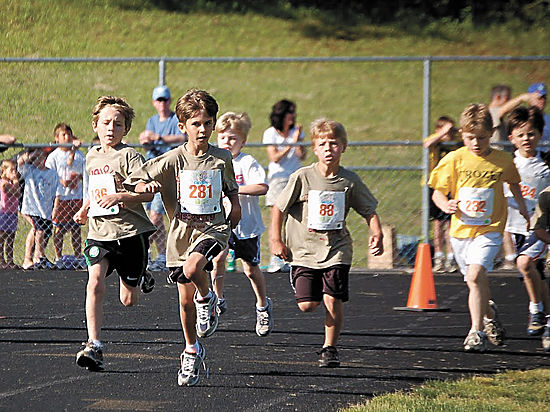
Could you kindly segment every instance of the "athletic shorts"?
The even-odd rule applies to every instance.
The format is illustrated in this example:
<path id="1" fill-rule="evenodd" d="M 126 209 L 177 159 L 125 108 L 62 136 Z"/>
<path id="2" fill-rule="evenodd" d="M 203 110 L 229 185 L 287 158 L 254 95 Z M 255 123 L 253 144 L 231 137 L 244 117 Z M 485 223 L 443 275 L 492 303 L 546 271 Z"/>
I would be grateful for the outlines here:
<path id="1" fill-rule="evenodd" d="M 434 190 L 431 188 L 429 188 L 429 215 L 432 220 L 437 220 L 443 222 L 449 221 L 452 215 L 444 212 L 434 203 L 432 197 Z"/>
<path id="2" fill-rule="evenodd" d="M 29 215 L 30 218 L 32 222 L 34 230 L 43 231 L 44 231 L 44 239 L 47 241 L 50 237 L 52 233 L 52 221 L 38 216 Z"/>
<path id="3" fill-rule="evenodd" d="M 460 238 L 450 237 L 451 244 L 454 254 L 455 260 L 460 269 L 461 273 L 466 277 L 467 267 L 471 264 L 478 264 L 484 267 L 488 272 L 492 270 L 495 258 L 499 251 L 502 245 L 502 234 L 499 232 L 489 232 L 474 238 Z"/>
<path id="4" fill-rule="evenodd" d="M 74 225 L 79 226 L 73 219 L 74 215 L 81 209 L 83 203 L 81 199 L 72 199 L 70 200 L 59 200 L 57 209 L 55 214 L 52 219 L 55 226 Z"/>
<path id="5" fill-rule="evenodd" d="M 155 193 L 154 197 L 152 201 L 145 204 L 146 210 L 155 212 L 158 214 L 166 215 L 162 198 L 160 193 Z"/>
<path id="6" fill-rule="evenodd" d="M 350 265 L 341 264 L 321 269 L 314 269 L 301 266 L 291 266 L 290 279 L 295 295 L 296 302 L 322 302 L 324 293 L 344 302 L 349 301 L 349 277 Z"/>
<path id="7" fill-rule="evenodd" d="M 546 243 L 543 242 L 535 236 L 534 232 L 530 232 L 529 237 L 521 234 L 512 234 L 512 238 L 517 253 L 528 257 L 535 262 L 536 268 L 540 275 L 543 281 L 545 277 L 544 271 L 546 263 L 546 255 L 548 247 Z M 520 272 L 520 278 L 524 279 Z"/>
<path id="8" fill-rule="evenodd" d="M 126 285 L 133 287 L 137 286 L 147 267 L 148 261 L 148 253 L 149 243 L 148 239 L 151 233 L 145 233 L 130 237 L 111 241 L 100 241 L 91 239 L 87 239 L 84 251 L 84 254 L 88 267 L 98 263 L 103 259 L 107 259 L 109 264 L 106 276 L 108 276 L 115 270 Z"/>
<path id="9" fill-rule="evenodd" d="M 230 248 L 234 250 L 235 254 L 235 259 L 239 258 L 243 260 L 252 266 L 257 266 L 260 262 L 260 237 L 256 237 L 245 239 L 239 239 L 232 231 L 228 243 Z"/>
<path id="10" fill-rule="evenodd" d="M 280 194 L 288 182 L 289 178 L 277 178 L 269 180 L 269 188 L 266 194 L 265 199 L 265 206 L 273 206 L 275 203 L 279 194 Z"/>
<path id="11" fill-rule="evenodd" d="M 18 217 L 17 213 L 1 213 L 0 211 L 0 230 L 1 232 L 10 233 L 15 233 L 17 229 L 18 225 Z"/>
<path id="12" fill-rule="evenodd" d="M 209 238 L 202 241 L 198 243 L 191 253 L 196 252 L 202 254 L 206 258 L 207 262 L 204 268 L 205 271 L 210 271 L 213 269 L 213 265 L 212 261 L 223 249 L 220 243 L 213 239 Z M 182 267 L 170 267 L 169 270 L 170 270 L 169 277 L 172 281 L 182 284 L 190 283 L 191 281 L 186 277 Z"/>

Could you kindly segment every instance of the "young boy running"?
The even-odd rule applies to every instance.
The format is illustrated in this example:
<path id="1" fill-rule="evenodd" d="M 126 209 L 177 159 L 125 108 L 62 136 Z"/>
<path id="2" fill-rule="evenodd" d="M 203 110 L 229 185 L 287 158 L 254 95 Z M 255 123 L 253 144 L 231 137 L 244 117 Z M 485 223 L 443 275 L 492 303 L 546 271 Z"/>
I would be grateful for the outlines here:
<path id="1" fill-rule="evenodd" d="M 490 299 L 487 272 L 492 270 L 494 259 L 502 244 L 502 235 L 506 221 L 507 206 L 503 191 L 503 182 L 507 182 L 511 192 L 518 205 L 519 213 L 528 220 L 528 215 L 519 184 L 521 179 L 510 155 L 502 151 L 491 149 L 490 142 L 493 127 L 492 118 L 487 106 L 482 104 L 470 104 L 462 113 L 460 119 L 461 132 L 465 146 L 446 155 L 431 173 L 429 186 L 434 189 L 433 201 L 444 212 L 452 214 L 450 230 L 451 242 L 457 263 L 469 288 L 468 304 L 471 318 L 471 328 L 464 342 L 465 351 L 485 352 L 487 340 L 496 345 L 503 345 L 504 331 L 497 317 L 496 306 Z"/>
<path id="2" fill-rule="evenodd" d="M 375 210 L 378 202 L 356 174 L 340 166 L 340 159 L 347 146 L 347 134 L 341 123 L 325 119 L 318 119 L 311 124 L 312 147 L 318 162 L 298 170 L 291 175 L 288 183 L 279 195 L 273 208 L 270 234 L 271 250 L 273 254 L 291 263 L 291 280 L 299 310 L 312 313 L 322 302 L 325 307 L 325 337 L 319 360 L 319 367 L 338 367 L 340 363 L 336 347 L 343 322 L 343 303 L 349 300 L 348 281 L 352 258 L 352 240 L 344 222 L 350 207 L 364 217 L 371 229 L 369 244 L 370 252 L 375 256 L 383 253 L 381 224 Z M 286 239 L 282 241 L 281 230 L 286 216 Z"/>
<path id="3" fill-rule="evenodd" d="M 191 89 L 177 101 L 176 112 L 179 121 L 178 126 L 182 132 L 187 133 L 188 141 L 183 145 L 149 161 L 125 182 L 126 187 L 139 193 L 160 192 L 166 210 L 171 222 L 167 240 L 167 265 L 171 271 L 168 277 L 170 282 L 177 282 L 179 298 L 179 311 L 186 344 L 181 357 L 181 366 L 178 372 L 178 384 L 190 386 L 198 384 L 200 371 L 207 353 L 196 337 L 209 337 L 218 326 L 217 295 L 209 289 L 210 281 L 207 271 L 212 269 L 212 259 L 225 249 L 231 228 L 236 226 L 240 218 L 240 207 L 238 199 L 238 189 L 233 170 L 231 152 L 210 145 L 208 141 L 214 128 L 218 106 L 214 98 L 204 91 Z M 222 202 L 222 192 L 231 202 L 231 211 L 226 218 Z"/>
<path id="4" fill-rule="evenodd" d="M 143 292 L 148 293 L 153 289 L 154 279 L 146 270 L 148 257 L 148 236 L 156 230 L 148 218 L 141 202 L 152 200 L 153 194 L 137 194 L 126 191 L 121 183 L 130 173 L 144 163 L 143 157 L 134 149 L 122 143 L 122 138 L 129 132 L 135 112 L 122 97 L 103 96 L 99 98 L 93 110 L 92 127 L 99 137 L 101 144 L 90 149 L 86 158 L 85 186 L 89 197 L 74 217 L 76 223 L 85 224 L 89 217 L 89 230 L 84 253 L 88 266 L 89 275 L 86 293 L 86 317 L 88 333 L 88 340 L 82 350 L 78 352 L 76 359 L 78 365 L 94 371 L 104 370 L 103 351 L 100 335 L 103 319 L 103 302 L 105 291 L 105 278 L 116 270 L 120 279 L 120 301 L 125 307 L 137 304 L 139 296 L 138 284 Z"/>
<path id="5" fill-rule="evenodd" d="M 544 273 L 547 245 L 526 229 L 527 222 L 518 212 L 517 205 L 508 190 L 506 194 L 508 201 L 508 215 L 506 231 L 511 233 L 518 255 L 516 261 L 517 267 L 522 276 L 529 299 L 529 319 L 527 329 L 527 333 L 532 336 L 539 336 L 543 334 L 546 323 L 546 317 L 545 312 L 550 309 L 550 303 Z M 508 118 L 509 138 L 516 148 L 514 162 L 520 174 L 522 180 L 520 184 L 521 190 L 529 213 L 534 214 L 539 194 L 550 184 L 550 170 L 546 160 L 542 158 L 548 154 L 537 151 L 537 146 L 541 138 L 544 125 L 543 113 L 537 108 L 533 106 L 528 108 L 524 107 L 517 108 L 511 112 Z"/>
<path id="6" fill-rule="evenodd" d="M 236 228 L 230 233 L 229 246 L 214 259 L 214 268 L 211 274 L 214 291 L 218 297 L 218 310 L 220 314 L 227 310 L 227 305 L 223 292 L 225 268 L 225 261 L 229 248 L 235 250 L 235 259 L 242 258 L 244 273 L 249 279 L 256 298 L 256 334 L 261 337 L 267 336 L 273 328 L 272 307 L 272 301 L 266 295 L 266 282 L 263 274 L 259 267 L 260 259 L 260 236 L 265 230 L 259 205 L 258 196 L 265 195 L 268 189 L 265 172 L 262 166 L 250 155 L 241 152 L 252 124 L 249 117 L 246 113 L 239 113 L 227 112 L 219 118 L 216 124 L 218 147 L 229 150 L 232 155 L 236 180 L 239 187 L 239 200 L 242 212 L 242 219 Z"/>

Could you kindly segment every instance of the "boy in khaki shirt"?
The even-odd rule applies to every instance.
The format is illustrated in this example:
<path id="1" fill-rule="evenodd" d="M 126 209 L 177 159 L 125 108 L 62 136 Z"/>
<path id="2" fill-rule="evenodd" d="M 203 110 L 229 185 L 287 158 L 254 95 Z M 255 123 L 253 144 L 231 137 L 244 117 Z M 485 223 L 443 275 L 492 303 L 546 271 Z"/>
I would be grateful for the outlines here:
<path id="1" fill-rule="evenodd" d="M 82 350 L 77 354 L 76 361 L 79 366 L 96 371 L 104 369 L 102 344 L 99 340 L 103 318 L 103 300 L 105 292 L 105 278 L 116 270 L 120 279 L 120 300 L 126 307 L 137 304 L 139 295 L 138 284 L 144 294 L 153 290 L 154 280 L 146 270 L 148 258 L 148 237 L 156 230 L 147 217 L 142 202 L 151 201 L 153 194 L 137 194 L 126 191 L 122 186 L 122 181 L 134 170 L 140 167 L 144 162 L 143 157 L 134 149 L 122 143 L 122 138 L 129 132 L 134 116 L 134 111 L 123 98 L 108 96 L 99 97 L 93 112 L 92 126 L 100 140 L 100 145 L 90 149 L 86 158 L 85 187 L 88 188 L 89 198 L 74 216 L 75 223 L 85 224 L 89 217 L 89 229 L 84 254 L 87 262 L 89 275 L 86 294 L 86 315 L 88 334 L 88 340 Z"/>
<path id="2" fill-rule="evenodd" d="M 177 282 L 178 287 L 180 316 L 186 343 L 185 349 L 181 356 L 181 366 L 178 372 L 178 385 L 192 386 L 198 383 L 200 370 L 204 365 L 206 351 L 196 337 L 208 337 L 216 330 L 218 323 L 217 296 L 210 288 L 210 278 L 206 271 L 212 268 L 211 260 L 226 248 L 231 228 L 239 222 L 241 213 L 238 197 L 238 188 L 233 169 L 231 152 L 209 145 L 208 141 L 214 128 L 218 106 L 214 98 L 204 91 L 191 89 L 177 101 L 176 112 L 179 121 L 178 126 L 183 133 L 187 133 L 188 141 L 183 145 L 147 162 L 124 183 L 127 188 L 138 193 L 149 193 L 160 192 L 167 213 L 170 219 L 170 227 L 167 239 L 167 265 L 171 271 L 168 277 L 170 282 Z M 231 211 L 226 218 L 222 202 L 222 191 L 231 203 Z"/>
<path id="3" fill-rule="evenodd" d="M 347 146 L 347 136 L 344 127 L 339 123 L 325 119 L 319 119 L 312 123 L 311 130 L 313 151 L 318 158 L 318 162 L 298 170 L 292 174 L 288 183 L 278 197 L 273 209 L 270 234 L 271 250 L 274 255 L 292 263 L 291 280 L 299 309 L 305 312 L 312 312 L 323 302 L 326 310 L 325 321 L 325 337 L 319 362 L 319 367 L 336 367 L 340 365 L 336 347 L 343 322 L 343 303 L 349 299 L 348 288 L 348 276 L 352 261 L 352 239 L 347 229 L 345 220 L 350 207 L 364 217 L 371 228 L 372 233 L 369 240 L 369 250 L 374 255 L 381 255 L 383 250 L 381 223 L 375 210 L 378 202 L 356 174 L 340 166 L 340 159 Z M 285 242 L 281 236 L 282 224 L 286 215 Z"/>

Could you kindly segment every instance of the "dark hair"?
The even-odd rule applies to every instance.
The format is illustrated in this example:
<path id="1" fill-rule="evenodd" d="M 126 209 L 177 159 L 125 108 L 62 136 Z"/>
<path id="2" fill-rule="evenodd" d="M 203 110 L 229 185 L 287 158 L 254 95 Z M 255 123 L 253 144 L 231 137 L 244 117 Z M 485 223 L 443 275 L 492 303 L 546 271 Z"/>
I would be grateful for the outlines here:
<path id="1" fill-rule="evenodd" d="M 219 108 L 215 99 L 207 92 L 203 90 L 190 89 L 183 96 L 179 98 L 176 104 L 176 114 L 180 123 L 184 123 L 189 119 L 193 117 L 196 112 L 201 111 L 205 111 L 207 115 L 213 118 L 214 122 L 216 121 L 216 116 Z"/>
<path id="2" fill-rule="evenodd" d="M 272 110 L 270 117 L 271 126 L 280 131 L 282 131 L 284 126 L 284 118 L 287 113 L 293 113 L 296 109 L 296 104 L 291 101 L 283 99 L 279 101 L 273 105 Z M 291 127 L 294 127 L 294 123 Z"/>
<path id="3" fill-rule="evenodd" d="M 54 129 L 54 137 L 56 137 L 57 136 L 59 132 L 63 131 L 64 132 L 71 133 L 69 134 L 73 135 L 73 132 L 70 126 L 67 124 L 63 122 L 61 122 L 56 125 Z"/>
<path id="4" fill-rule="evenodd" d="M 535 106 L 526 107 L 520 106 L 522 107 L 518 107 L 511 112 L 508 118 L 508 134 L 510 135 L 514 129 L 520 127 L 526 123 L 530 123 L 536 131 L 537 130 L 541 135 L 544 128 L 544 119 L 543 114 L 541 110 Z"/>
<path id="5" fill-rule="evenodd" d="M 504 94 L 506 94 L 511 97 L 511 88 L 506 85 L 501 84 L 494 86 L 491 90 L 491 95 L 490 97 L 492 101 L 496 96 L 500 96 Z"/>
<path id="6" fill-rule="evenodd" d="M 454 126 L 455 122 L 454 121 L 451 117 L 447 116 L 440 116 L 437 120 L 435 124 L 436 129 L 437 128 L 440 128 L 444 126 L 445 124 L 450 123 Z"/>

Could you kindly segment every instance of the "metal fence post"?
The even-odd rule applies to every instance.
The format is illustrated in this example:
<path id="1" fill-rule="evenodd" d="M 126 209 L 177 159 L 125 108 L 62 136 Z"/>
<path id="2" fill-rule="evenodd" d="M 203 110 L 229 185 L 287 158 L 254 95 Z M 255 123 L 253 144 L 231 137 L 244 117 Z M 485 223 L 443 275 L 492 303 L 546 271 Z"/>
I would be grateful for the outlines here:
<path id="1" fill-rule="evenodd" d="M 422 155 L 422 159 L 423 177 L 424 181 L 422 197 L 422 231 L 423 243 L 429 243 L 429 189 L 427 184 L 429 176 L 429 148 L 423 148 Z M 431 75 L 430 71 L 431 67 L 431 62 L 430 58 L 424 59 L 423 70 L 423 139 L 429 136 L 430 109 L 430 89 Z"/>
<path id="2" fill-rule="evenodd" d="M 166 84 L 165 79 L 165 72 L 166 74 L 165 63 L 166 62 L 165 58 L 161 58 L 159 61 L 159 86 L 163 86 Z"/>

